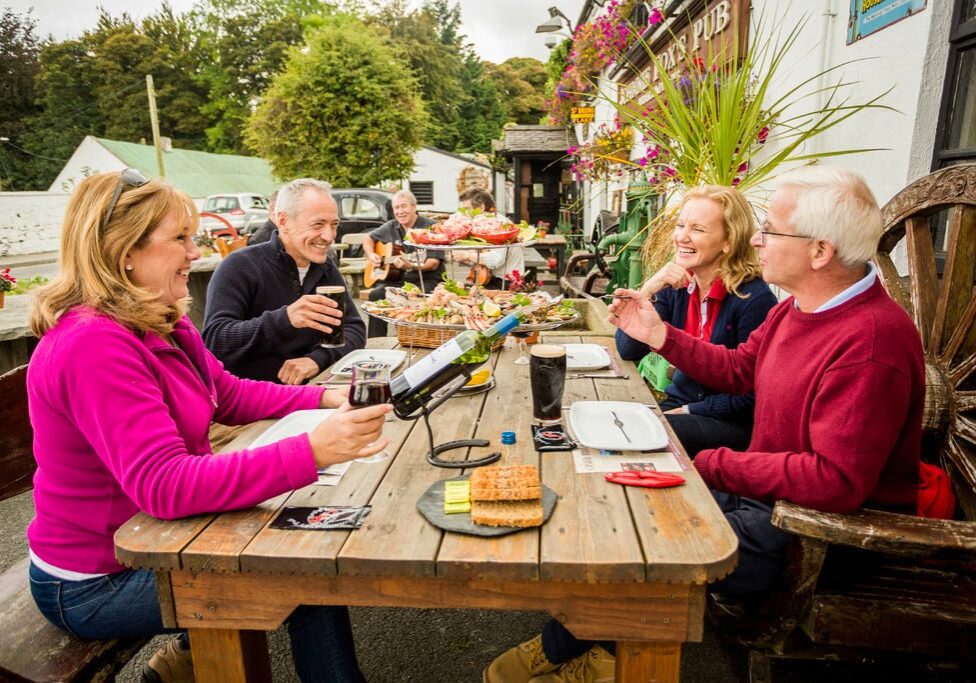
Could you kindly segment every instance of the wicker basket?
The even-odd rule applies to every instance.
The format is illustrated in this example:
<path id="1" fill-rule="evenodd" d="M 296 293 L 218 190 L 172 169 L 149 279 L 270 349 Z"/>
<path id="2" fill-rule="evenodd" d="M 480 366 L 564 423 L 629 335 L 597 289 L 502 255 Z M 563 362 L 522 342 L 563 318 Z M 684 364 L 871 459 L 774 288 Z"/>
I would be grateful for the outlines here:
<path id="1" fill-rule="evenodd" d="M 401 346 L 427 348 L 437 348 L 457 335 L 462 330 L 441 328 L 423 328 L 399 324 L 395 324 L 397 338 Z M 506 342 L 503 336 L 492 345 L 493 350 L 499 349 Z"/>

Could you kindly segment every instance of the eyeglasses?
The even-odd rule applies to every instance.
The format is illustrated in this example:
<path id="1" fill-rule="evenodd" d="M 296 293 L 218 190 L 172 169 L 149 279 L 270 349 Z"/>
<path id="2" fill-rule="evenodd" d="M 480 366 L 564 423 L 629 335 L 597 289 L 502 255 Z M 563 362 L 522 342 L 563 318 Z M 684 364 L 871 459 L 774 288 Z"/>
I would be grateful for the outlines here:
<path id="1" fill-rule="evenodd" d="M 791 237 L 809 240 L 814 238 L 807 236 L 794 234 L 790 234 L 771 231 L 762 227 L 756 232 L 760 237 L 760 242 L 761 246 L 766 246 L 767 236 Z"/>
<path id="2" fill-rule="evenodd" d="M 100 230 L 104 231 L 123 191 L 127 187 L 140 187 L 151 181 L 135 169 L 128 168 L 121 171 L 118 183 L 113 193 L 109 206 L 101 223 Z"/>

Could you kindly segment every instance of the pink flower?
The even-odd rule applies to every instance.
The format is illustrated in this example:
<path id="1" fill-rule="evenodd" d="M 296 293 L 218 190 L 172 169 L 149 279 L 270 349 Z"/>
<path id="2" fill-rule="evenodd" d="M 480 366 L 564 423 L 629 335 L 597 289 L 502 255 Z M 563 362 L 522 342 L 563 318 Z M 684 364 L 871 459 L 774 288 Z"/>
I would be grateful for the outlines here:
<path id="1" fill-rule="evenodd" d="M 749 168 L 749 163 L 747 162 L 743 162 L 745 163 L 740 164 L 737 169 L 737 173 L 743 173 L 747 172 Z"/>
<path id="2" fill-rule="evenodd" d="M 665 175 L 672 178 L 676 176 L 676 170 L 672 167 L 668 166 L 663 169 L 664 176 Z"/>
<path id="3" fill-rule="evenodd" d="M 658 8 L 654 8 L 649 12 L 648 26 L 656 26 L 664 21 L 664 17 L 662 12 Z"/>
<path id="4" fill-rule="evenodd" d="M 768 138 L 770 130 L 768 126 L 764 126 L 757 134 L 757 139 L 760 144 L 764 144 Z"/>

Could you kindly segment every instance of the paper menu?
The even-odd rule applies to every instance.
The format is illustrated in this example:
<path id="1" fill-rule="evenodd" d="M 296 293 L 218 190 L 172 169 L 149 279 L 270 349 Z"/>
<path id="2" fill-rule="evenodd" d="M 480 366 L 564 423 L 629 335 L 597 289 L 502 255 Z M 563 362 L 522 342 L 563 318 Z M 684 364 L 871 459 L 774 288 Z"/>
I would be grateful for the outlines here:
<path id="1" fill-rule="evenodd" d="M 665 472 L 680 472 L 686 469 L 672 452 L 644 452 L 604 451 L 586 448 L 579 448 L 572 451 L 576 473 L 606 473 L 633 470 L 643 470 Z"/>

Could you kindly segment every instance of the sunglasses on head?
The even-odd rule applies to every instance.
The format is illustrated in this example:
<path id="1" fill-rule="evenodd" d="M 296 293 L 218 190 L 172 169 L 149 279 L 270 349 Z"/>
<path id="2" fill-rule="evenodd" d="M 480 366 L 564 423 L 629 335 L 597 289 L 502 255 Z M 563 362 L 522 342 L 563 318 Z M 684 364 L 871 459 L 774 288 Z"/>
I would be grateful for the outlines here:
<path id="1" fill-rule="evenodd" d="M 104 231 L 123 191 L 127 187 L 140 187 L 148 183 L 149 179 L 144 176 L 138 171 L 134 169 L 128 168 L 121 171 L 119 180 L 113 194 L 107 210 L 101 224 L 101 230 Z"/>

